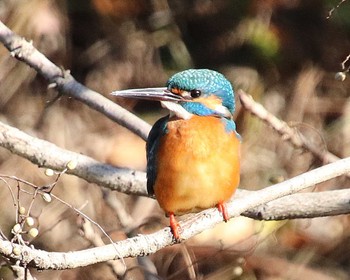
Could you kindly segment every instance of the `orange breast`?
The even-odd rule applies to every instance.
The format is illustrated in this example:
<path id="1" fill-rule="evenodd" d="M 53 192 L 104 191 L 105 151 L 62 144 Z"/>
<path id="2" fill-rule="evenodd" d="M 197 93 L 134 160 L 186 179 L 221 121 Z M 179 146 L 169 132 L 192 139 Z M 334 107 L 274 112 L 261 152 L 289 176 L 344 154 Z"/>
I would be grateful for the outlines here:
<path id="1" fill-rule="evenodd" d="M 167 134 L 162 137 L 159 147 L 157 159 L 157 175 L 154 190 L 157 199 L 161 207 L 168 213 L 181 214 L 200 211 L 200 210 L 212 207 L 229 199 L 233 194 L 239 183 L 240 163 L 240 141 L 234 132 L 228 133 L 225 129 L 225 125 L 219 118 L 213 117 L 204 117 L 194 116 L 188 120 L 173 120 L 169 121 Z"/>

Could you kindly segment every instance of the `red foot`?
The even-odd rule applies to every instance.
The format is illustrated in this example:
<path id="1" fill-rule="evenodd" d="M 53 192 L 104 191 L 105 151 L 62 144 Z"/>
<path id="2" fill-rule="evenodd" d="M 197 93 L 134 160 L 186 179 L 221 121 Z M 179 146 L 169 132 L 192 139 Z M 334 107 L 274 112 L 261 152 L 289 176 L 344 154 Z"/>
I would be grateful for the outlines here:
<path id="1" fill-rule="evenodd" d="M 226 223 L 229 219 L 229 218 L 226 207 L 225 203 L 221 202 L 219 203 L 218 203 L 217 207 L 219 211 L 220 213 L 221 211 L 224 220 Z"/>
<path id="2" fill-rule="evenodd" d="M 169 213 L 170 223 L 170 227 L 173 235 L 176 241 L 179 242 L 180 240 L 179 228 L 179 224 L 177 222 L 173 213 Z"/>

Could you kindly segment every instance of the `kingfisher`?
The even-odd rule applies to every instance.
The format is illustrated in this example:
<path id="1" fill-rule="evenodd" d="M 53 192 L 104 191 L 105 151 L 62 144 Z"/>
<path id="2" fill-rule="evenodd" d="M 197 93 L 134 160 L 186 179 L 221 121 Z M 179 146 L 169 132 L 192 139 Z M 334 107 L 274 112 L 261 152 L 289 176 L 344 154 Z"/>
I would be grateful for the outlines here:
<path id="1" fill-rule="evenodd" d="M 190 69 L 174 74 L 168 81 L 165 88 L 154 88 L 132 89 L 111 92 L 116 96 L 160 101 L 162 106 L 170 111 L 170 114 L 158 120 L 151 129 L 146 144 L 147 166 L 147 190 L 150 195 L 154 195 L 160 206 L 170 219 L 170 227 L 175 241 L 180 241 L 180 227 L 174 216 L 198 212 L 216 206 L 223 216 L 223 220 L 227 222 L 229 218 L 225 203 L 230 199 L 239 185 L 240 177 L 240 150 L 241 138 L 236 129 L 236 125 L 233 119 L 235 108 L 234 90 L 230 82 L 221 73 L 207 69 Z"/>

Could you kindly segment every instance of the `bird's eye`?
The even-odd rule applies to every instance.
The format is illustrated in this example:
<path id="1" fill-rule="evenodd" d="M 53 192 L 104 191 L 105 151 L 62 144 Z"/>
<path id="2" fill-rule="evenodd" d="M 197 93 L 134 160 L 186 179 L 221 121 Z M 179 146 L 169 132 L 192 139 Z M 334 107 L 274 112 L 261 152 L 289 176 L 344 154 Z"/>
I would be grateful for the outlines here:
<path id="1" fill-rule="evenodd" d="M 200 96 L 201 96 L 201 91 L 196 89 L 193 90 L 192 91 L 191 89 L 190 94 L 192 98 L 196 98 Z"/>

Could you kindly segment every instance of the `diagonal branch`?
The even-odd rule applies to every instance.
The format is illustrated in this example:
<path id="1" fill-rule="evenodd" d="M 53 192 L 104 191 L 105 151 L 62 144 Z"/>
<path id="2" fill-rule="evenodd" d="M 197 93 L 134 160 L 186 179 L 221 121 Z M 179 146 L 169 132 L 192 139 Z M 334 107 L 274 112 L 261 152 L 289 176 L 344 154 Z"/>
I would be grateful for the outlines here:
<path id="1" fill-rule="evenodd" d="M 27 159 L 40 167 L 50 168 L 59 171 L 65 169 L 68 162 L 73 161 L 77 162 L 77 167 L 66 172 L 72 174 L 84 179 L 89 182 L 128 194 L 133 194 L 147 196 L 147 193 L 145 185 L 146 177 L 144 172 L 136 171 L 127 169 L 117 168 L 110 165 L 101 163 L 89 157 L 60 148 L 50 142 L 33 137 L 23 132 L 16 128 L 12 127 L 0 122 L 0 146 L 4 147 L 12 153 Z"/>
<path id="2" fill-rule="evenodd" d="M 50 85 L 55 85 L 61 94 L 65 94 L 78 100 L 95 110 L 100 112 L 112 120 L 127 128 L 145 140 L 146 140 L 151 126 L 139 118 L 100 94 L 88 88 L 76 81 L 69 71 L 64 71 L 53 63 L 35 48 L 32 43 L 27 41 L 16 34 L 0 21 L 0 42 L 9 50 L 11 55 L 21 61 L 22 61 L 34 69 L 47 80 Z"/>
<path id="3" fill-rule="evenodd" d="M 291 142 L 294 146 L 299 148 L 303 148 L 311 152 L 315 156 L 319 159 L 325 164 L 334 162 L 341 159 L 325 149 L 320 149 L 320 147 L 315 145 L 304 137 L 299 133 L 298 133 L 285 122 L 279 119 L 275 116 L 266 110 L 261 104 L 254 101 L 253 98 L 242 90 L 238 90 L 238 95 L 243 106 L 249 111 L 260 119 L 264 121 L 268 124 L 274 129 L 285 139 Z"/>
<path id="4" fill-rule="evenodd" d="M 19 245 L 11 244 L 11 242 L 0 238 L 0 254 L 9 258 L 15 261 L 19 260 L 23 263 L 41 269 L 64 269 L 80 267 L 118 258 L 115 248 L 112 244 L 90 249 L 73 252 L 62 253 L 54 252 L 48 252 Z M 230 217 L 236 217 L 248 210 L 268 202 L 313 186 L 318 183 L 325 181 L 350 172 L 350 158 L 346 158 L 338 161 L 318 168 L 295 177 L 289 180 L 255 192 L 247 196 L 241 198 L 237 198 L 227 204 L 228 212 Z M 118 249 L 118 257 L 134 257 L 154 253 L 164 247 L 174 244 L 169 227 L 155 233 L 147 235 L 141 235 L 121 241 L 115 243 Z M 211 228 L 222 221 L 222 217 L 216 209 L 210 209 L 189 217 L 183 222 L 179 222 L 182 229 L 181 235 L 183 239 L 187 239 L 209 228 Z M 16 254 L 13 253 L 13 248 L 16 248 Z"/>

